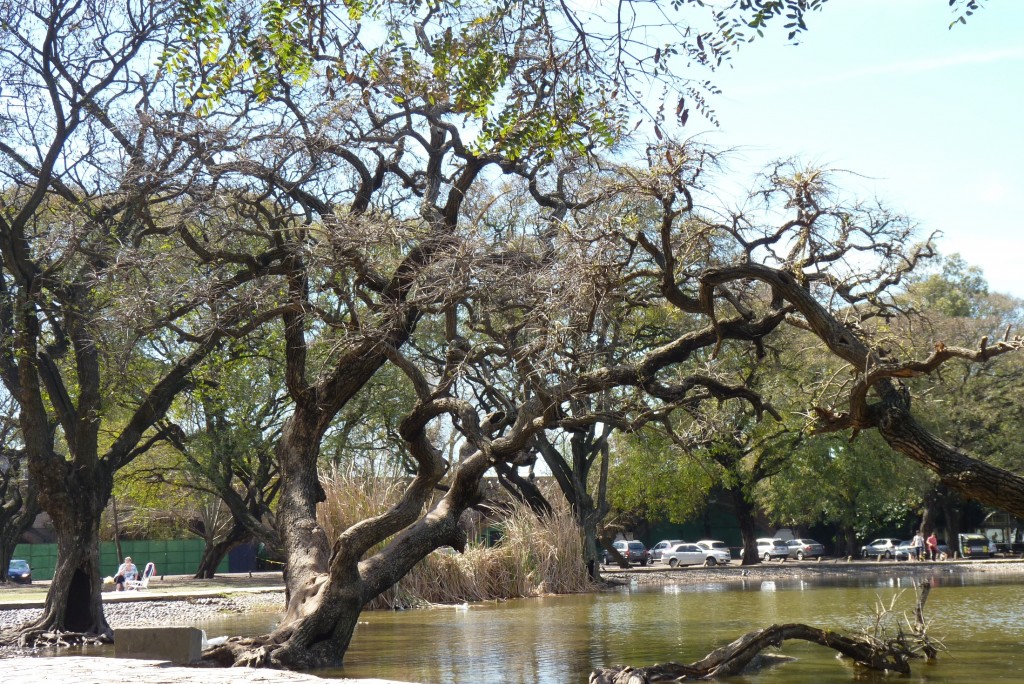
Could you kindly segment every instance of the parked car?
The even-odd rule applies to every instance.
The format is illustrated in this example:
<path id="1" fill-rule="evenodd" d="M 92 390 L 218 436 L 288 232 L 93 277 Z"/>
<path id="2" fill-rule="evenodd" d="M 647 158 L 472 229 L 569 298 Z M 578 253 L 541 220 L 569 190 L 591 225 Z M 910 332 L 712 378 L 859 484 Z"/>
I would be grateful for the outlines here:
<path id="1" fill-rule="evenodd" d="M 731 552 L 724 542 L 715 540 L 702 540 L 695 544 L 705 552 L 705 565 L 712 566 L 720 564 L 729 564 L 732 559 Z"/>
<path id="2" fill-rule="evenodd" d="M 783 540 L 770 538 L 756 538 L 758 555 L 766 562 L 773 559 L 786 558 L 789 554 L 789 548 Z"/>
<path id="3" fill-rule="evenodd" d="M 729 548 L 724 542 L 716 540 L 701 540 L 695 543 L 706 551 L 711 551 L 716 552 L 714 556 L 716 563 L 730 563 L 732 559 L 732 554 Z"/>
<path id="4" fill-rule="evenodd" d="M 24 583 L 28 584 L 32 582 L 30 565 L 27 561 L 18 559 L 12 559 L 9 564 L 8 571 L 8 579 L 13 582 Z"/>
<path id="5" fill-rule="evenodd" d="M 635 541 L 618 540 L 613 543 L 613 547 L 631 564 L 635 563 L 645 567 L 650 562 L 650 554 L 641 542 Z M 611 555 L 605 552 L 603 560 L 604 564 L 610 564 L 612 561 Z"/>
<path id="6" fill-rule="evenodd" d="M 914 554 L 914 548 L 911 540 L 907 540 L 899 542 L 893 553 L 894 557 L 899 560 L 910 559 L 913 552 Z M 923 545 L 919 550 L 923 559 L 925 556 L 925 547 Z"/>
<path id="7" fill-rule="evenodd" d="M 893 538 L 880 538 L 872 541 L 861 548 L 861 553 L 862 557 L 867 558 L 873 557 L 886 559 L 895 557 L 897 547 L 902 543 L 901 540 Z"/>
<path id="8" fill-rule="evenodd" d="M 674 546 L 686 542 L 676 539 L 678 540 L 664 540 L 660 541 L 649 550 L 650 554 L 650 559 L 652 563 L 660 562 L 663 552 Z"/>
<path id="9" fill-rule="evenodd" d="M 815 540 L 806 538 L 799 538 L 786 541 L 789 557 L 803 560 L 808 557 L 815 558 L 821 558 L 825 553 L 824 546 Z"/>
<path id="10" fill-rule="evenodd" d="M 947 544 L 942 540 L 937 540 L 937 560 L 945 560 L 953 556 Z M 906 552 L 910 548 L 911 541 L 901 542 L 901 546 L 897 548 L 896 558 L 902 558 L 906 557 Z M 929 555 L 926 546 L 922 548 L 922 560 L 929 560 Z"/>
<path id="11" fill-rule="evenodd" d="M 985 535 L 969 533 L 958 534 L 958 550 L 962 557 L 967 558 L 990 557 L 994 554 L 995 549 L 992 543 Z"/>
<path id="12" fill-rule="evenodd" d="M 729 563 L 730 555 L 727 549 L 709 549 L 694 543 L 680 543 L 664 552 L 662 558 L 670 567 L 676 567 L 682 565 L 703 565 L 714 566 L 720 563 Z"/>

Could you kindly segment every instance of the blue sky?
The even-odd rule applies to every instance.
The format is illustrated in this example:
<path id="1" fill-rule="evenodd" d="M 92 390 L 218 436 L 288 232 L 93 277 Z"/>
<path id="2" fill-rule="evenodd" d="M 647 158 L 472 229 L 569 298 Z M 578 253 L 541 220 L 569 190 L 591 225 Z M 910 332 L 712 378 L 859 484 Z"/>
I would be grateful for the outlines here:
<path id="1" fill-rule="evenodd" d="M 918 221 L 922 235 L 937 229 L 943 233 L 937 244 L 943 253 L 960 252 L 969 263 L 982 267 L 992 289 L 1024 298 L 1024 224 L 1017 201 L 1024 188 L 1024 0 L 990 0 L 967 24 L 948 29 L 952 15 L 946 0 L 830 0 L 822 11 L 809 16 L 809 30 L 798 45 L 787 45 L 777 30 L 735 54 L 732 65 L 714 77 L 724 94 L 712 100 L 722 126 L 720 130 L 691 117 L 690 133 L 705 129 L 704 140 L 736 149 L 734 165 L 757 167 L 775 158 L 794 155 L 809 163 L 862 173 L 842 183 L 864 195 L 874 195 Z"/>

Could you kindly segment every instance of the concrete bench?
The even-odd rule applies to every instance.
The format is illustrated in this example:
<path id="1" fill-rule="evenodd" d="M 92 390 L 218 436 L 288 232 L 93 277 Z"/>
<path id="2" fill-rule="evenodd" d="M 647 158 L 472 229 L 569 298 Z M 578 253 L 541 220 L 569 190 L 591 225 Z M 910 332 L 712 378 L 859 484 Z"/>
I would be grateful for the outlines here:
<path id="1" fill-rule="evenodd" d="M 181 664 L 198 660 L 202 651 L 203 631 L 192 627 L 140 627 L 115 629 L 114 636 L 115 656 L 119 658 L 128 658 L 158 660 Z"/>

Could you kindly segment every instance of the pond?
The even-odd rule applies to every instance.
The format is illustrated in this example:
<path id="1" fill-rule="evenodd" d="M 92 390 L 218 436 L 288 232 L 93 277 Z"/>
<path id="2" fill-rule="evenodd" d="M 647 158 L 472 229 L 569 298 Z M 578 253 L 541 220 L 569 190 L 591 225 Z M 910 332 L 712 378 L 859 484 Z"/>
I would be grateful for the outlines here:
<path id="1" fill-rule="evenodd" d="M 602 594 L 537 599 L 417 611 L 364 613 L 342 670 L 316 673 L 328 677 L 379 677 L 426 684 L 513 682 L 545 684 L 585 683 L 592 669 L 617 664 L 644 665 L 672 660 L 691 662 L 752 629 L 783 622 L 804 622 L 815 626 L 857 631 L 870 623 L 877 600 L 889 601 L 902 591 L 897 609 L 911 613 L 915 599 L 911 578 L 886 578 L 846 582 L 766 581 L 692 585 L 665 584 L 645 585 Z M 935 662 L 914 661 L 912 676 L 901 681 L 937 683 L 988 682 L 1024 682 L 1024 583 L 1018 578 L 936 574 L 925 614 L 931 621 L 929 634 L 942 640 L 948 650 Z M 884 674 L 866 672 L 834 657 L 834 652 L 816 645 L 788 642 L 781 652 L 799 660 L 729 681 L 756 684 L 818 684 L 826 682 L 890 681 Z M 267 616 L 251 616 L 201 625 L 210 634 L 264 633 L 270 626 Z"/>

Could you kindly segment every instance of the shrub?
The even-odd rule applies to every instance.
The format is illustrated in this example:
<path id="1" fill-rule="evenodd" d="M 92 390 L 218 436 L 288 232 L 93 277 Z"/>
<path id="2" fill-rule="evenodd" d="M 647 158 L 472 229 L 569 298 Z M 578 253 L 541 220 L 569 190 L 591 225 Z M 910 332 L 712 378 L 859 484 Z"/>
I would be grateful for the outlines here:
<path id="1" fill-rule="evenodd" d="M 535 596 L 547 594 L 576 593 L 590 590 L 591 586 L 583 559 L 582 537 L 563 499 L 556 495 L 553 513 L 539 518 L 525 505 L 514 502 L 505 506 L 502 519 L 490 523 L 501 530 L 502 536 L 496 545 L 488 547 L 481 543 L 471 543 L 463 554 L 444 548 L 432 553 L 415 566 L 404 578 L 369 604 L 367 608 L 400 608 Z M 323 479 L 328 500 L 320 508 L 319 520 L 331 539 L 355 522 L 383 512 L 397 501 L 406 485 L 401 480 L 365 479 L 334 474 Z"/>

